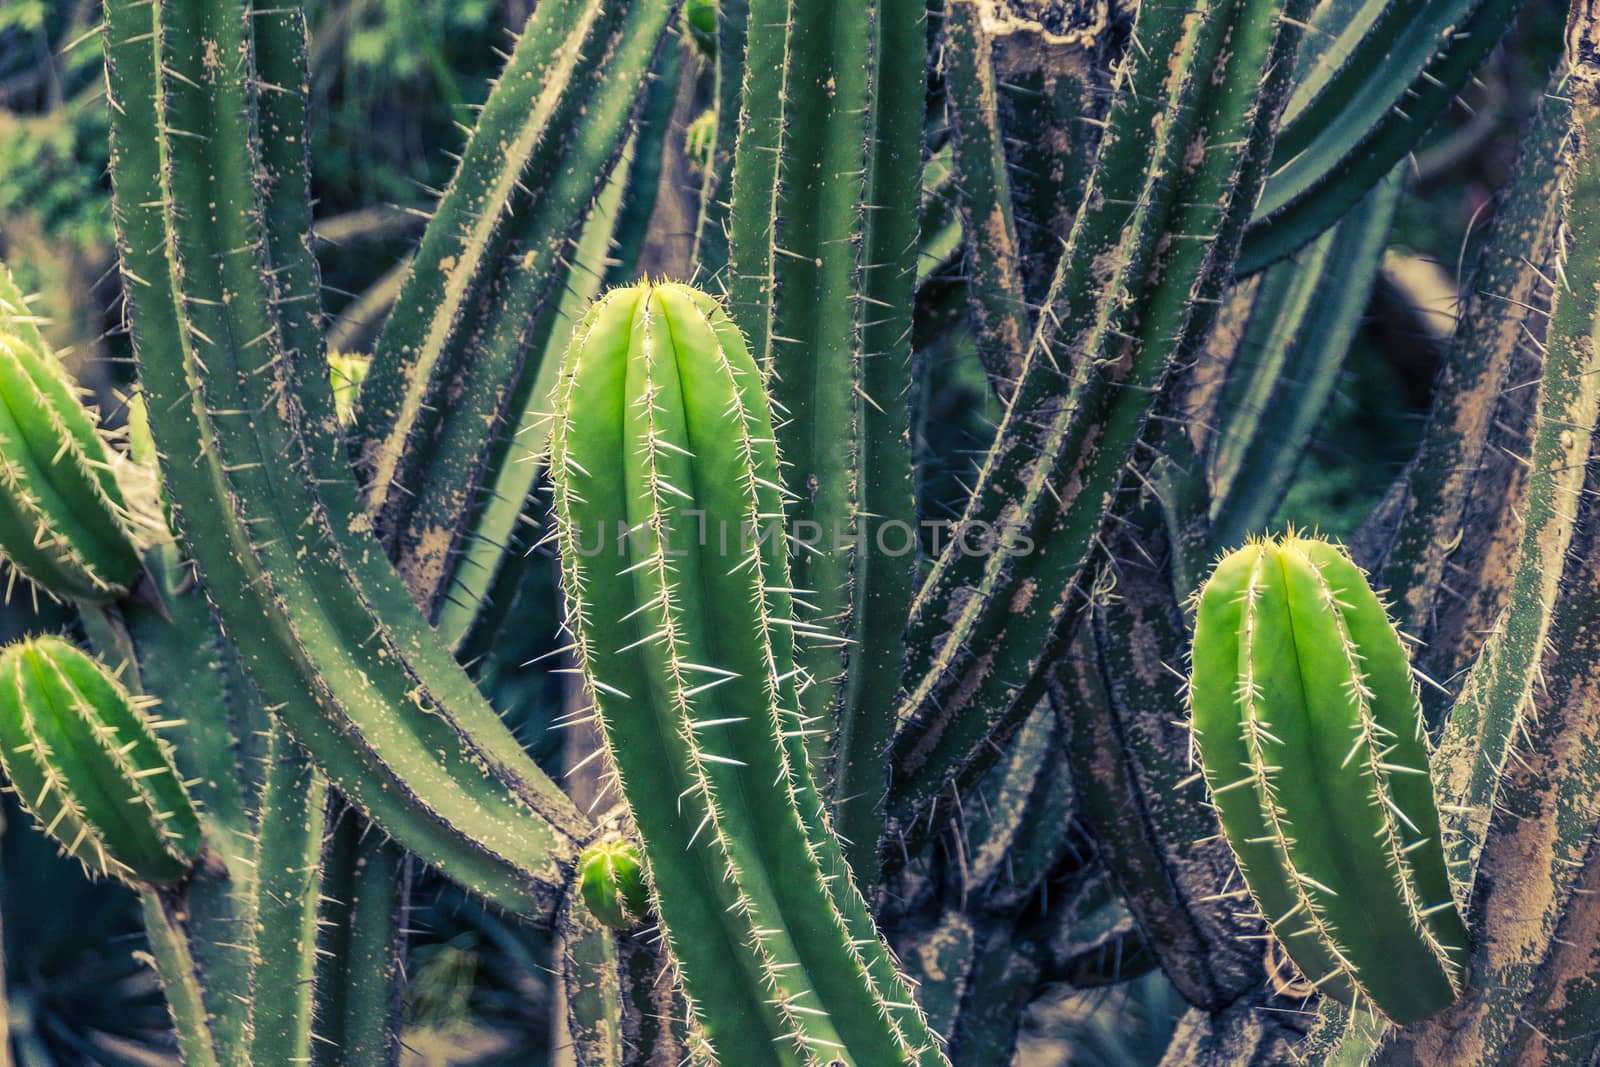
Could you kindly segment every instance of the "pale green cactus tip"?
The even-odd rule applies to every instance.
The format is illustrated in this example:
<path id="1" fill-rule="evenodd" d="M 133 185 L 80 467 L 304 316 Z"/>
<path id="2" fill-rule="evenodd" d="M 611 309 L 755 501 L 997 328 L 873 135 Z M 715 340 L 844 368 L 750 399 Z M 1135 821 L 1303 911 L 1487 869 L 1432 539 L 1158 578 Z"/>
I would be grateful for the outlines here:
<path id="1" fill-rule="evenodd" d="M 175 766 L 170 748 L 156 731 L 168 725 L 149 716 L 153 700 L 132 694 L 99 662 L 57 635 L 25 639 L 0 651 L 0 766 L 22 803 L 66 853 L 78 859 L 93 876 L 112 876 L 130 884 L 170 884 L 183 879 L 199 857 L 203 842 L 196 810 Z"/>
<path id="2" fill-rule="evenodd" d="M 1348 1004 L 1373 1008 L 1401 1024 L 1442 1010 L 1458 996 L 1468 939 L 1447 876 L 1419 701 L 1402 638 L 1364 574 L 1341 548 L 1321 538 L 1291 533 L 1252 542 L 1223 558 L 1197 596 L 1189 699 L 1195 743 L 1221 824 L 1273 935 L 1312 986 Z"/>
<path id="3" fill-rule="evenodd" d="M 96 603 L 111 600 L 127 591 L 140 578 L 143 521 L 130 505 L 117 473 L 126 460 L 109 445 L 94 410 L 84 405 L 80 390 L 48 348 L 15 283 L 0 264 L 0 552 L 18 573 L 57 599 Z"/>
<path id="4" fill-rule="evenodd" d="M 649 912 L 648 892 L 639 851 L 633 843 L 620 835 L 609 835 L 585 849 L 578 860 L 579 888 L 584 901 L 593 915 L 603 924 L 616 930 L 630 930 L 644 924 Z"/>
<path id="5" fill-rule="evenodd" d="M 360 353 L 347 353 L 330 350 L 327 354 L 330 382 L 333 394 L 335 413 L 340 426 L 347 428 L 354 425 L 356 417 L 356 406 L 362 384 L 366 380 L 371 364 L 371 357 Z"/>
<path id="6" fill-rule="evenodd" d="M 685 132 L 685 151 L 690 163 L 703 172 L 708 171 L 712 165 L 717 133 L 717 117 L 714 110 L 706 110 L 690 123 Z"/>

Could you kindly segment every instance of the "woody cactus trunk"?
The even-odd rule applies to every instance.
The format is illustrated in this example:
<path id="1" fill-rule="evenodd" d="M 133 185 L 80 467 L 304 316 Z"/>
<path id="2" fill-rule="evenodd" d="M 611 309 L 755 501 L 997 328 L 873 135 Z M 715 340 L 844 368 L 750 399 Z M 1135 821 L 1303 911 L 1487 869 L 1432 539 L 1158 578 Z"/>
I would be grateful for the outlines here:
<path id="1" fill-rule="evenodd" d="M 1380 263 L 1412 152 L 1518 18 L 1516 0 L 1192 0 L 1134 5 L 977 0 L 538 0 L 480 110 L 372 352 L 331 351 L 312 236 L 306 18 L 297 0 L 103 0 L 114 217 L 138 382 L 124 433 L 104 430 L 0 272 L 0 539 L 13 580 L 77 608 L 68 634 L 35 636 L 0 655 L 0 765 L 39 825 L 91 871 L 135 886 L 181 1057 L 191 1065 L 395 1062 L 409 875 L 422 864 L 556 944 L 555 1055 L 577 1065 L 1010 1063 L 1028 1006 L 1048 983 L 1098 989 L 1160 975 L 1184 1006 L 1162 1063 L 1582 1064 L 1600 1049 L 1600 541 L 1600 337 L 1600 9 L 1574 0 L 1564 46 L 1481 246 L 1416 455 L 1349 545 L 1269 526 L 1333 392 Z M 567 707 L 536 707 L 531 720 L 581 731 L 562 768 L 539 762 L 498 713 L 531 633 L 570 681 Z M 638 279 L 644 253 L 687 216 L 694 253 L 683 277 Z M 518 590 L 556 559 L 565 610 Z M 966 367 L 991 420 L 949 403 Z M 970 477 L 953 438 L 956 423 L 982 438 Z M 685 144 L 674 100 L 704 103 Z"/>

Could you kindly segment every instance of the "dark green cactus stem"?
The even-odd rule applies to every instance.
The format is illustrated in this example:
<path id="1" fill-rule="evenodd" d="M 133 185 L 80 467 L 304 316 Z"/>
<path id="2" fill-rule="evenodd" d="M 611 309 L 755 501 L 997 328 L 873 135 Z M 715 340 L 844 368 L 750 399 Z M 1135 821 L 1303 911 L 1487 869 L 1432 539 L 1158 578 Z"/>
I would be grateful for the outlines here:
<path id="1" fill-rule="evenodd" d="M 945 14 L 944 68 L 953 103 L 950 109 L 956 193 L 965 234 L 967 288 L 979 355 L 998 395 L 1005 399 L 1020 376 L 1031 332 L 1021 273 L 1021 255 L 1000 121 L 1000 102 L 989 31 L 984 25 L 985 0 L 949 0 Z"/>
<path id="2" fill-rule="evenodd" d="M 328 1067 L 387 1067 L 397 1056 L 404 949 L 404 920 L 410 888 L 410 862 L 401 849 L 377 827 L 337 801 L 323 855 L 322 907 L 319 922 L 317 992 L 313 1062 Z"/>
<path id="3" fill-rule="evenodd" d="M 462 517 L 478 505 L 494 434 L 484 434 L 521 410 L 534 377 L 523 368 L 525 351 L 539 352 L 568 273 L 570 247 L 633 128 L 644 82 L 678 7 L 673 3 L 559 0 L 536 7 L 482 112 L 450 186 L 438 206 L 378 346 L 359 414 L 360 462 L 366 481 L 368 516 L 414 592 L 426 586 L 436 590 L 460 543 Z"/>
<path id="4" fill-rule="evenodd" d="M 1402 641 L 1364 576 L 1343 551 L 1323 540 L 1294 536 L 1254 543 L 1222 559 L 1198 597 L 1190 696 L 1195 743 L 1222 825 L 1251 890 L 1273 932 L 1307 980 L 1329 996 L 1378 1011 L 1403 1024 L 1433 1015 L 1456 998 L 1466 959 L 1466 935 L 1447 877 L 1419 704 Z"/>
<path id="5" fill-rule="evenodd" d="M 79 860 L 91 875 L 117 878 L 132 885 L 173 883 L 185 877 L 201 853 L 202 837 L 198 816 L 174 765 L 170 747 L 155 731 L 163 725 L 147 712 L 152 702 L 133 696 L 102 664 L 59 637 L 39 637 L 8 647 L 0 656 L 0 764 L 19 799 L 67 854 Z"/>
<path id="6" fill-rule="evenodd" d="M 579 859 L 578 874 L 581 895 L 590 912 L 605 925 L 614 929 L 627 930 L 642 925 L 649 913 L 648 889 L 645 883 L 642 862 L 636 845 L 624 838 L 617 836 L 596 842 L 584 850 Z"/>
<path id="7" fill-rule="evenodd" d="M 714 137 L 709 158 L 704 169 L 693 259 L 699 280 L 708 287 L 727 287 L 727 276 L 732 179 L 736 142 L 742 128 L 741 111 L 746 74 L 745 63 L 751 0 L 719 0 L 712 6 L 697 0 L 689 0 L 689 7 L 699 6 L 700 12 L 711 6 L 715 16 L 716 46 L 714 60 Z"/>
<path id="8" fill-rule="evenodd" d="M 1301 7 L 1263 0 L 1215 5 L 1204 1 L 1175 8 L 1144 6 L 1118 84 L 1087 197 L 1059 266 L 1023 376 L 982 467 L 971 500 L 913 605 L 909 665 L 892 759 L 891 824 L 898 833 L 913 832 L 933 804 L 972 783 L 1043 693 L 1046 665 L 1067 647 L 1087 599 L 1090 566 L 1107 509 L 1136 478 L 1124 475 L 1129 459 L 1149 463 L 1136 448 L 1163 384 L 1183 372 L 1211 326 L 1249 205 L 1260 182 L 1273 119 L 1284 94 Z"/>
<path id="9" fill-rule="evenodd" d="M 1353 13 L 1342 5 L 1327 5 L 1343 19 L 1316 26 L 1317 34 L 1338 33 L 1315 67 L 1301 77 L 1285 114 L 1285 125 L 1273 149 L 1271 177 L 1254 212 L 1236 267 L 1241 275 L 1254 272 L 1304 246 L 1335 223 L 1407 156 L 1450 105 L 1505 33 L 1520 7 L 1519 0 L 1401 0 L 1361 4 Z"/>
<path id="10" fill-rule="evenodd" d="M 658 914 L 710 1043 L 727 1063 L 937 1064 L 943 1059 L 895 969 L 839 854 L 808 767 L 793 648 L 793 617 L 776 449 L 760 375 L 740 333 L 711 298 L 676 284 L 617 289 L 597 303 L 575 333 L 557 389 L 551 464 L 570 628 L 609 752 L 644 843 Z"/>
<path id="11" fill-rule="evenodd" d="M 562 907 L 556 926 L 556 966 L 559 978 L 557 1040 L 564 1038 L 577 1067 L 620 1067 L 628 1062 L 622 1031 L 624 1011 L 620 953 L 615 925 L 605 921 L 588 902 L 588 880 L 579 882 L 584 900 L 574 900 L 572 893 Z M 562 1035 L 559 1029 L 564 1023 L 566 1034 Z"/>
<path id="12" fill-rule="evenodd" d="M 262 696 L 341 789 L 409 848 L 476 890 L 517 912 L 552 914 L 584 822 L 526 754 L 434 637 L 373 541 L 342 527 L 357 498 L 342 456 L 324 359 L 305 339 L 317 296 L 304 233 L 291 232 L 287 220 L 305 212 L 304 189 L 282 179 L 262 186 L 253 102 L 293 94 L 259 93 L 246 13 L 214 0 L 117 1 L 107 5 L 106 58 L 111 99 L 114 209 L 143 388 L 148 395 L 172 504 L 189 538 L 207 589 Z M 254 20 L 276 63 L 287 53 L 303 74 L 274 84 L 303 84 L 304 26 L 291 8 L 287 19 Z M 304 130 L 287 115 L 267 108 L 277 136 L 264 139 L 280 154 L 283 142 L 304 146 Z M 236 59 L 217 68 L 206 59 L 219 51 Z"/>
<path id="13" fill-rule="evenodd" d="M 1263 275 L 1237 355 L 1230 364 L 1214 441 L 1212 514 L 1214 545 L 1233 546 L 1265 528 L 1286 493 L 1342 373 L 1346 353 L 1358 330 L 1402 188 L 1398 171 L 1385 180 L 1339 222 L 1292 261 L 1276 265 Z"/>
<path id="14" fill-rule="evenodd" d="M 801 694 L 808 718 L 835 721 L 833 787 L 836 826 L 862 879 L 872 881 L 885 785 L 884 755 L 894 723 L 887 713 L 903 658 L 899 641 L 912 591 L 913 508 L 909 456 L 910 325 L 914 291 L 923 116 L 924 5 L 916 0 L 791 5 L 784 0 L 755 0 L 750 6 L 744 105 L 734 165 L 728 301 L 765 373 L 783 425 L 791 532 L 803 545 L 795 554 L 794 579 L 817 630 L 800 643 L 800 662 L 808 677 Z M 826 752 L 827 731 L 818 728 L 814 751 Z"/>
<path id="15" fill-rule="evenodd" d="M 253 918 L 255 946 L 251 1002 L 251 1063 L 309 1064 L 315 1047 L 312 1031 L 320 992 L 316 982 L 319 907 L 323 893 L 323 845 L 328 792 L 327 781 L 280 727 L 271 731 L 263 758 L 266 762 L 257 811 L 258 845 L 256 852 L 257 896 Z"/>
<path id="16" fill-rule="evenodd" d="M 85 408 L 77 386 L 49 350 L 23 297 L 4 264 L 0 264 L 0 554 L 22 575 L 56 598 L 95 603 L 109 601 L 129 589 L 140 574 L 140 558 L 134 538 L 134 523 L 114 474 L 114 457 L 99 431 L 96 412 Z"/>
<path id="17" fill-rule="evenodd" d="M 1594 111 L 1553 95 L 1545 105 L 1567 115 L 1568 134 L 1557 162 L 1560 221 L 1554 260 L 1541 277 L 1549 279 L 1549 312 L 1544 334 L 1544 362 L 1537 389 L 1521 538 L 1505 608 L 1450 713 L 1438 753 L 1452 873 L 1468 885 L 1510 752 L 1541 676 L 1553 606 L 1560 601 L 1562 563 L 1575 529 L 1577 506 L 1593 451 L 1593 432 L 1600 415 L 1600 185 L 1600 169 L 1594 165 Z M 1590 93 L 1593 86 L 1574 77 L 1575 86 Z"/>
<path id="18" fill-rule="evenodd" d="M 1147 507 L 1109 543 L 1114 556 L 1100 584 L 1101 592 L 1071 654 L 1057 665 L 1051 698 L 1066 725 L 1079 818 L 1100 847 L 1102 860 L 1153 956 L 1187 1002 L 1214 1012 L 1262 986 L 1261 925 L 1251 917 L 1238 869 L 1206 801 L 1205 784 L 1194 775 L 1180 678 L 1188 635 L 1167 564 L 1171 555 L 1162 519 Z"/>
<path id="19" fill-rule="evenodd" d="M 1398 522 L 1388 543 L 1383 578 L 1403 629 L 1420 639 L 1419 666 L 1450 693 L 1430 686 L 1422 694 L 1431 722 L 1438 723 L 1460 683 L 1455 681 L 1477 656 L 1503 608 L 1513 570 L 1506 562 L 1519 546 L 1527 468 L 1521 456 L 1506 455 L 1503 426 L 1510 424 L 1520 450 L 1537 390 L 1522 385 L 1539 377 L 1556 237 L 1565 211 L 1560 189 L 1569 150 L 1570 112 L 1563 98 L 1552 95 L 1538 107 L 1485 242 L 1459 323 L 1434 388 L 1434 403 L 1416 455 L 1407 472 Z M 1461 595 L 1459 604 L 1444 587 Z"/>

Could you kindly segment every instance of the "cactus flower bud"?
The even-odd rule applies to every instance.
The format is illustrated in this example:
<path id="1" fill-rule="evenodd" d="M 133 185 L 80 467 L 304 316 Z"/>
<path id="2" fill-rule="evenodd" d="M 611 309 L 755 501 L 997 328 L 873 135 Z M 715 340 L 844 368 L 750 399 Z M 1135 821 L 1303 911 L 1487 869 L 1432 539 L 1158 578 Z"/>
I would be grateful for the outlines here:
<path id="1" fill-rule="evenodd" d="M 1198 595 L 1190 694 L 1195 742 L 1225 834 L 1276 940 L 1311 984 L 1343 1002 L 1376 1009 L 1401 1024 L 1432 1015 L 1456 999 L 1468 938 L 1452 896 L 1444 858 L 1420 708 L 1402 639 L 1361 571 L 1340 548 L 1322 539 L 1291 535 L 1249 544 L 1223 559 Z"/>
<path id="2" fill-rule="evenodd" d="M 587 906 L 599 921 L 614 929 L 626 930 L 640 925 L 648 915 L 649 903 L 640 856 L 633 843 L 619 836 L 604 838 L 585 849 L 579 859 L 578 870 L 580 891 Z"/>
<path id="3" fill-rule="evenodd" d="M 93 875 L 116 877 L 131 884 L 168 884 L 183 879 L 201 850 L 201 831 L 196 812 L 165 743 L 146 714 L 147 700 L 131 695 L 100 663 L 58 636 L 27 639 L 0 652 L 0 765 L 22 802 L 49 835 Z"/>

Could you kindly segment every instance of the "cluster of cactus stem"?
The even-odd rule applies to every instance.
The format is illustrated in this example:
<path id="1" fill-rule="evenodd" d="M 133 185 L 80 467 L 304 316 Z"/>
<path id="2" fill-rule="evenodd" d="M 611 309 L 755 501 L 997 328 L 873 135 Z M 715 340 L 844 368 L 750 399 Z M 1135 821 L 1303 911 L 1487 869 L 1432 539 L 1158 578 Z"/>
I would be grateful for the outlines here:
<path id="1" fill-rule="evenodd" d="M 134 886 L 186 1064 L 393 1063 L 412 860 L 555 938 L 559 1040 L 578 1064 L 971 1065 L 1011 1062 L 1027 1005 L 1047 982 L 1104 988 L 1160 971 L 1186 1005 L 1164 1063 L 1586 1063 L 1600 1030 L 1592 928 L 1599 919 L 1600 657 L 1600 460 L 1590 448 L 1600 394 L 1600 11 L 1574 0 L 1565 47 L 1488 235 L 1417 455 L 1347 551 L 1313 536 L 1264 537 L 1333 390 L 1380 261 L 1410 153 L 1513 22 L 1515 0 L 1204 0 L 1043 10 L 1002 0 L 538 0 L 483 105 L 371 352 L 336 351 L 324 326 L 311 223 L 306 20 L 296 0 L 104 0 L 113 211 L 139 390 L 123 432 L 101 424 L 0 268 L 0 544 L 10 576 L 78 609 L 70 634 L 35 636 L 0 653 L 0 764 L 24 804 L 69 854 Z M 534 721 L 590 730 L 599 747 L 569 760 L 581 808 L 501 717 L 530 632 L 570 680 L 569 707 L 532 706 Z M 944 398 L 957 374 L 995 416 L 968 479 Z M 694 225 L 685 278 L 637 281 L 659 227 Z M 522 591 L 557 556 L 564 612 Z"/>

